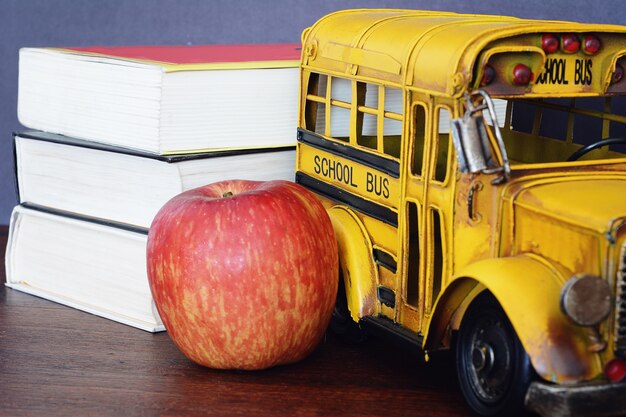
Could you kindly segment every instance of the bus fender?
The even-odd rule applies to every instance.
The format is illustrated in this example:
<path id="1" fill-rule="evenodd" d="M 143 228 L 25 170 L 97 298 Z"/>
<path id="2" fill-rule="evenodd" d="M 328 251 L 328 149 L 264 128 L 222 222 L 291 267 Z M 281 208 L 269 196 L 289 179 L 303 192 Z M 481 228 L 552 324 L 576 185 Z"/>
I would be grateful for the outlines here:
<path id="1" fill-rule="evenodd" d="M 378 309 L 376 288 L 377 272 L 373 259 L 372 243 L 360 219 L 350 209 L 340 206 L 335 206 L 327 210 L 334 229 L 338 245 L 340 265 L 342 269 L 348 307 L 352 318 L 355 322 L 359 322 L 360 318 L 377 314 Z"/>
<path id="2" fill-rule="evenodd" d="M 566 278 L 544 259 L 534 255 L 521 255 L 513 257 L 483 260 L 462 268 L 446 291 L 438 300 L 424 345 L 426 349 L 441 342 L 442 328 L 458 329 L 464 313 L 471 302 L 483 289 L 490 291 L 495 297 L 505 312 L 525 349 L 537 374 L 545 380 L 557 383 L 577 382 L 590 379 L 601 373 L 602 367 L 599 355 L 590 351 L 589 346 L 592 341 L 586 329 L 574 324 L 561 312 L 560 305 L 561 288 Z"/>

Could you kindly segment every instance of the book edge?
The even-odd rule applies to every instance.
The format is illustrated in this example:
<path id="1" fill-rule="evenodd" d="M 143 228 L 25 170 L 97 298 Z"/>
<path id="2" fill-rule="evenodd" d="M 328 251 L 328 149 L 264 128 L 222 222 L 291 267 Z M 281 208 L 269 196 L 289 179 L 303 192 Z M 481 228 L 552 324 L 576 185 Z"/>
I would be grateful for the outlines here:
<path id="1" fill-rule="evenodd" d="M 17 207 L 38 212 L 61 217 L 77 221 L 81 221 L 104 227 L 108 227 L 127 232 L 130 232 L 139 235 L 148 235 L 149 229 L 144 227 L 134 225 L 97 217 L 90 216 L 40 205 L 33 203 L 25 202 L 19 204 Z"/>
<path id="2" fill-rule="evenodd" d="M 87 50 L 80 47 L 22 47 L 19 52 L 34 53 L 56 53 L 68 55 L 95 62 L 104 60 L 108 62 L 136 66 L 158 67 L 165 73 L 187 71 L 233 70 L 242 69 L 263 69 L 294 68 L 300 66 L 300 58 L 284 59 L 250 60 L 209 62 L 199 63 L 178 63 L 142 58 L 137 58 L 115 55 L 108 53 Z M 266 46 L 271 45 L 290 46 L 301 49 L 301 45 L 294 43 L 288 43 L 284 44 L 258 44 Z M 229 45 L 233 47 L 244 46 L 247 45 Z M 177 46 L 175 45 L 164 45 L 167 46 Z"/>
<path id="3" fill-rule="evenodd" d="M 227 156 L 234 156 L 247 154 L 262 153 L 279 152 L 295 150 L 296 145 L 287 145 L 260 147 L 221 149 L 210 149 L 194 151 L 173 153 L 154 153 L 132 148 L 123 147 L 96 142 L 48 132 L 32 130 L 18 131 L 13 133 L 14 141 L 19 137 L 24 139 L 37 140 L 64 145 L 80 147 L 102 151 L 158 160 L 163 162 L 170 163 Z"/>
<path id="4" fill-rule="evenodd" d="M 149 332 L 153 333 L 165 331 L 164 325 L 145 321 L 132 318 L 122 314 L 103 309 L 98 308 L 86 303 L 59 295 L 49 291 L 30 286 L 26 284 L 18 282 L 11 283 L 7 282 L 5 285 L 9 288 L 35 296 L 97 316 Z"/>
<path id="5" fill-rule="evenodd" d="M 154 322 L 148 322 L 104 309 L 93 306 L 88 303 L 76 300 L 45 290 L 40 289 L 12 279 L 13 254 L 19 233 L 19 225 L 24 212 L 32 211 L 81 221 L 102 226 L 106 226 L 83 216 L 66 216 L 49 211 L 32 208 L 21 204 L 14 207 L 9 228 L 9 232 L 5 254 L 5 270 L 6 278 L 5 285 L 10 288 L 27 293 L 84 311 L 102 317 L 150 332 L 164 331 L 165 329 L 163 325 L 154 313 L 154 301 L 152 301 Z M 113 229 L 129 231 L 118 227 L 113 226 Z"/>

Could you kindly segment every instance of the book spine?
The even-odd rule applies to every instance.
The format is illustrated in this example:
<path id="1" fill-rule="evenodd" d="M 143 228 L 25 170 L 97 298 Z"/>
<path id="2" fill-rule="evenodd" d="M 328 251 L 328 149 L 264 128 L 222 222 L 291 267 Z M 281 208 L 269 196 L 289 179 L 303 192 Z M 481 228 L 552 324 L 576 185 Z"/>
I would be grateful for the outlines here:
<path id="1" fill-rule="evenodd" d="M 98 218 L 58 209 L 31 203 L 25 202 L 20 204 L 21 207 L 45 213 L 68 218 L 75 220 L 84 221 L 88 222 L 131 232 L 144 235 L 148 235 L 149 229 L 142 227 L 106 219 Z"/>
<path id="2" fill-rule="evenodd" d="M 13 271 L 14 261 L 14 248 L 16 247 L 17 231 L 19 228 L 19 222 L 21 221 L 21 217 L 18 210 L 14 209 L 11 215 L 10 219 L 9 228 L 6 251 L 5 252 L 5 269 L 6 283 L 9 287 L 14 281 L 13 277 L 14 277 Z"/>
<path id="3" fill-rule="evenodd" d="M 14 132 L 13 134 L 12 149 L 13 173 L 14 189 L 17 201 L 19 202 L 21 201 L 19 185 L 18 176 L 18 170 L 17 147 L 17 137 L 18 133 Z"/>

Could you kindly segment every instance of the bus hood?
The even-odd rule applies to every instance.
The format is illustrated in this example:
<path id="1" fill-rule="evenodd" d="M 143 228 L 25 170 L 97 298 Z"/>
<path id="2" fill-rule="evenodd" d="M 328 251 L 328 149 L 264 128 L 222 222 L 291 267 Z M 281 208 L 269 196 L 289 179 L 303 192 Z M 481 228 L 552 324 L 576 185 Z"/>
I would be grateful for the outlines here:
<path id="1" fill-rule="evenodd" d="M 560 176 L 531 181 L 521 181 L 512 187 L 510 197 L 512 212 L 508 229 L 509 237 L 504 236 L 504 252 L 515 253 L 533 253 L 550 260 L 561 266 L 569 273 L 583 272 L 597 274 L 601 274 L 604 267 L 605 245 L 614 243 L 623 239 L 626 228 L 622 227 L 626 218 L 626 178 L 617 176 L 598 178 L 577 178 Z"/>
<path id="2" fill-rule="evenodd" d="M 516 214 L 521 209 L 525 209 L 531 214 L 543 215 L 557 221 L 565 222 L 577 228 L 591 229 L 599 233 L 604 233 L 611 230 L 616 221 L 626 216 L 626 178 L 592 179 L 577 179 L 573 178 L 563 179 L 546 179 L 542 181 L 535 181 L 522 185 L 513 199 Z"/>

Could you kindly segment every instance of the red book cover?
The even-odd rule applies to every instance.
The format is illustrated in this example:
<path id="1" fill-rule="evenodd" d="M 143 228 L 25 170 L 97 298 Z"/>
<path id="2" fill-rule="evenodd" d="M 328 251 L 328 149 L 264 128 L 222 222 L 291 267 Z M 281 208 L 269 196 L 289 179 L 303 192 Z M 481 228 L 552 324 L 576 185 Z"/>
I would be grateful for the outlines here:
<path id="1" fill-rule="evenodd" d="M 256 68 L 285 67 L 296 66 L 300 58 L 301 50 L 301 44 L 244 44 L 240 45 L 147 46 L 101 46 L 61 48 L 60 50 L 70 53 L 76 53 L 114 59 L 151 63 L 163 66 L 171 71 L 189 69 L 227 69 L 252 67 Z"/>

